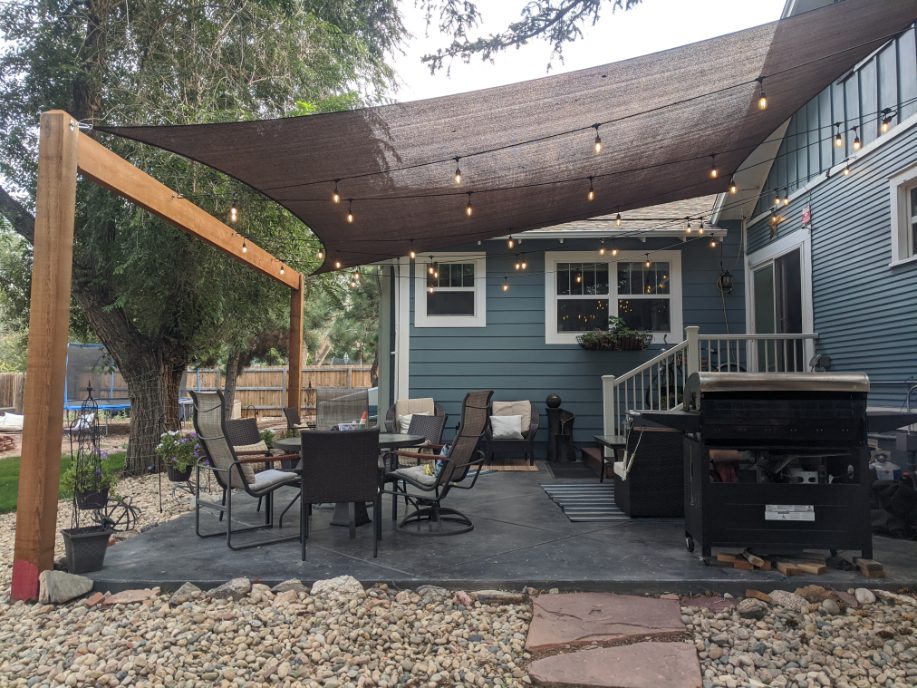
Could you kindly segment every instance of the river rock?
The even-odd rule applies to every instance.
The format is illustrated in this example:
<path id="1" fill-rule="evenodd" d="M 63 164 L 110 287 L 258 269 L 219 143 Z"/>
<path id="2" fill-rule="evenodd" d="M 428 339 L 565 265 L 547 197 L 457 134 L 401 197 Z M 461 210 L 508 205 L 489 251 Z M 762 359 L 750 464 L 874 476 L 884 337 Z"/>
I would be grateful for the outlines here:
<path id="1" fill-rule="evenodd" d="M 416 589 L 416 594 L 424 598 L 429 598 L 433 601 L 439 601 L 449 597 L 453 594 L 446 589 L 438 586 L 428 585 L 423 585 Z"/>
<path id="2" fill-rule="evenodd" d="M 762 600 L 754 598 L 748 598 L 743 600 L 737 605 L 736 610 L 741 617 L 751 619 L 763 619 L 768 612 L 769 606 Z"/>
<path id="3" fill-rule="evenodd" d="M 200 588 L 190 582 L 186 582 L 177 590 L 173 593 L 169 600 L 169 604 L 172 606 L 176 606 L 191 601 L 193 593 L 198 592 L 198 593 L 202 592 Z"/>
<path id="4" fill-rule="evenodd" d="M 775 590 L 770 593 L 773 602 L 780 607 L 798 612 L 802 612 L 806 610 L 809 604 L 805 598 L 790 592 L 779 590 Z"/>
<path id="5" fill-rule="evenodd" d="M 829 598 L 823 601 L 821 607 L 825 612 L 831 615 L 836 615 L 840 614 L 840 608 L 834 600 Z"/>
<path id="6" fill-rule="evenodd" d="M 93 589 L 93 581 L 87 577 L 58 571 L 48 570 L 40 573 L 39 578 L 39 602 L 43 604 L 62 604 L 86 594 Z"/>
<path id="7" fill-rule="evenodd" d="M 294 591 L 298 594 L 299 593 L 309 594 L 310 589 L 299 580 L 295 579 L 290 579 L 279 584 L 271 588 L 271 592 L 275 594 L 290 591 Z"/>
<path id="8" fill-rule="evenodd" d="M 316 581 L 312 587 L 311 594 L 315 597 L 321 597 L 331 601 L 336 601 L 354 599 L 364 599 L 366 595 L 362 586 L 356 579 L 349 575 L 345 575 L 330 579 Z"/>
<path id="9" fill-rule="evenodd" d="M 862 605 L 872 604 L 875 603 L 876 599 L 875 595 L 868 589 L 864 588 L 857 588 L 855 591 L 855 596 L 858 603 Z"/>
<path id="10" fill-rule="evenodd" d="M 208 591 L 208 596 L 212 599 L 230 599 L 237 601 L 241 599 L 251 591 L 251 583 L 248 578 L 242 577 L 235 578 L 219 586 Z"/>

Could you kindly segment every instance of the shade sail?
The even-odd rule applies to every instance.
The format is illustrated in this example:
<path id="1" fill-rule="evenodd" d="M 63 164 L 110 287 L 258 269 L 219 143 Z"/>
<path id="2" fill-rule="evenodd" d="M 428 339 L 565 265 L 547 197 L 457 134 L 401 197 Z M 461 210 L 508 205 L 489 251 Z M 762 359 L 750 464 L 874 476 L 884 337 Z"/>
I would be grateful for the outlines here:
<path id="1" fill-rule="evenodd" d="M 181 154 L 233 176 L 283 205 L 308 225 L 326 246 L 325 272 L 339 260 L 346 268 L 407 254 L 411 247 L 422 253 L 497 236 L 726 191 L 730 176 L 750 153 L 816 93 L 917 18 L 917 0 L 848 0 L 811 12 L 725 36 L 613 64 L 465 94 L 353 111 L 273 120 L 179 126 L 117 127 L 103 130 Z M 758 109 L 759 78 L 763 77 L 769 107 Z M 597 122 L 604 150 L 594 153 Z M 458 164 L 464 180 L 456 186 L 453 177 Z M 331 202 L 336 180 L 342 201 Z M 714 153 L 719 176 L 710 177 Z M 595 200 L 586 199 L 592 177 Z"/>

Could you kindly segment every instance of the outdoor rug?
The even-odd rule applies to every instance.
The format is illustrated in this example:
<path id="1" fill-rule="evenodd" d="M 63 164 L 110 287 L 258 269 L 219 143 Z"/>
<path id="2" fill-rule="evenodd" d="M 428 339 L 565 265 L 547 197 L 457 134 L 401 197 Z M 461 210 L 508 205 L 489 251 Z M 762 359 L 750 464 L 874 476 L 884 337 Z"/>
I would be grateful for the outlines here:
<path id="1" fill-rule="evenodd" d="M 509 459 L 499 463 L 486 464 L 483 470 L 491 470 L 505 472 L 538 472 L 538 465 L 530 465 L 527 459 Z"/>
<path id="2" fill-rule="evenodd" d="M 547 464 L 552 475 L 556 479 L 582 479 L 597 480 L 599 476 L 586 464 L 579 462 L 560 463 L 554 462 L 549 462 Z"/>
<path id="3" fill-rule="evenodd" d="M 567 483 L 549 483 L 539 485 L 552 500 L 558 504 L 571 522 L 612 522 L 627 521 L 631 519 L 614 503 L 614 483 L 571 484 Z"/>

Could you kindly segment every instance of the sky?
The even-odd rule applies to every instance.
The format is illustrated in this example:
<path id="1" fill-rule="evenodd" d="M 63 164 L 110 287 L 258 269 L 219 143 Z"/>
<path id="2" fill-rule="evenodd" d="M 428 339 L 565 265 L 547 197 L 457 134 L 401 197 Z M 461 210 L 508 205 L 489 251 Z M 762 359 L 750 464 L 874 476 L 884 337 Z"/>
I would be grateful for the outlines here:
<path id="1" fill-rule="evenodd" d="M 431 98 L 503 85 L 615 62 L 680 46 L 748 28 L 779 19 L 786 0 L 647 0 L 631 11 L 611 13 L 606 8 L 597 24 L 586 28 L 583 39 L 564 47 L 564 63 L 554 59 L 551 71 L 546 71 L 552 50 L 547 42 L 534 42 L 517 50 L 513 48 L 495 59 L 493 64 L 476 58 L 469 64 L 453 61 L 450 76 L 443 71 L 432 77 L 420 57 L 450 43 L 449 37 L 441 35 L 434 24 L 427 30 L 423 12 L 410 0 L 405 0 L 403 5 L 406 27 L 415 36 L 405 45 L 405 54 L 397 57 L 395 64 L 401 83 L 395 99 L 402 102 Z M 484 21 L 471 38 L 498 32 L 517 19 L 527 0 L 476 0 Z"/>

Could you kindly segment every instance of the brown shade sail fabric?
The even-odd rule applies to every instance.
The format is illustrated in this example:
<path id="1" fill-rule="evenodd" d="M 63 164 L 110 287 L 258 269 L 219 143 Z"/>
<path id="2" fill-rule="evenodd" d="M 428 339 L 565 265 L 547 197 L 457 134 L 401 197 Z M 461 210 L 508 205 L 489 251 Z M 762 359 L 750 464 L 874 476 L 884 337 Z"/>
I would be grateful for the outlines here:
<path id="1" fill-rule="evenodd" d="M 407 254 L 411 247 L 421 253 L 503 235 L 726 191 L 731 177 L 748 155 L 812 96 L 917 19 L 917 0 L 848 0 L 798 16 L 678 48 L 617 63 L 476 92 L 360 110 L 283 119 L 180 126 L 108 127 L 101 130 L 172 151 L 231 175 L 288 208 L 322 240 L 327 253 L 321 271 L 370 263 Z M 769 107 L 758 109 L 761 76 Z M 604 148 L 595 154 L 596 125 Z M 587 200 L 591 176 L 596 198 Z M 341 202 L 332 202 L 336 179 Z M 718 177 L 710 177 L 714 153 Z M 453 181 L 457 165 L 463 182 Z"/>

